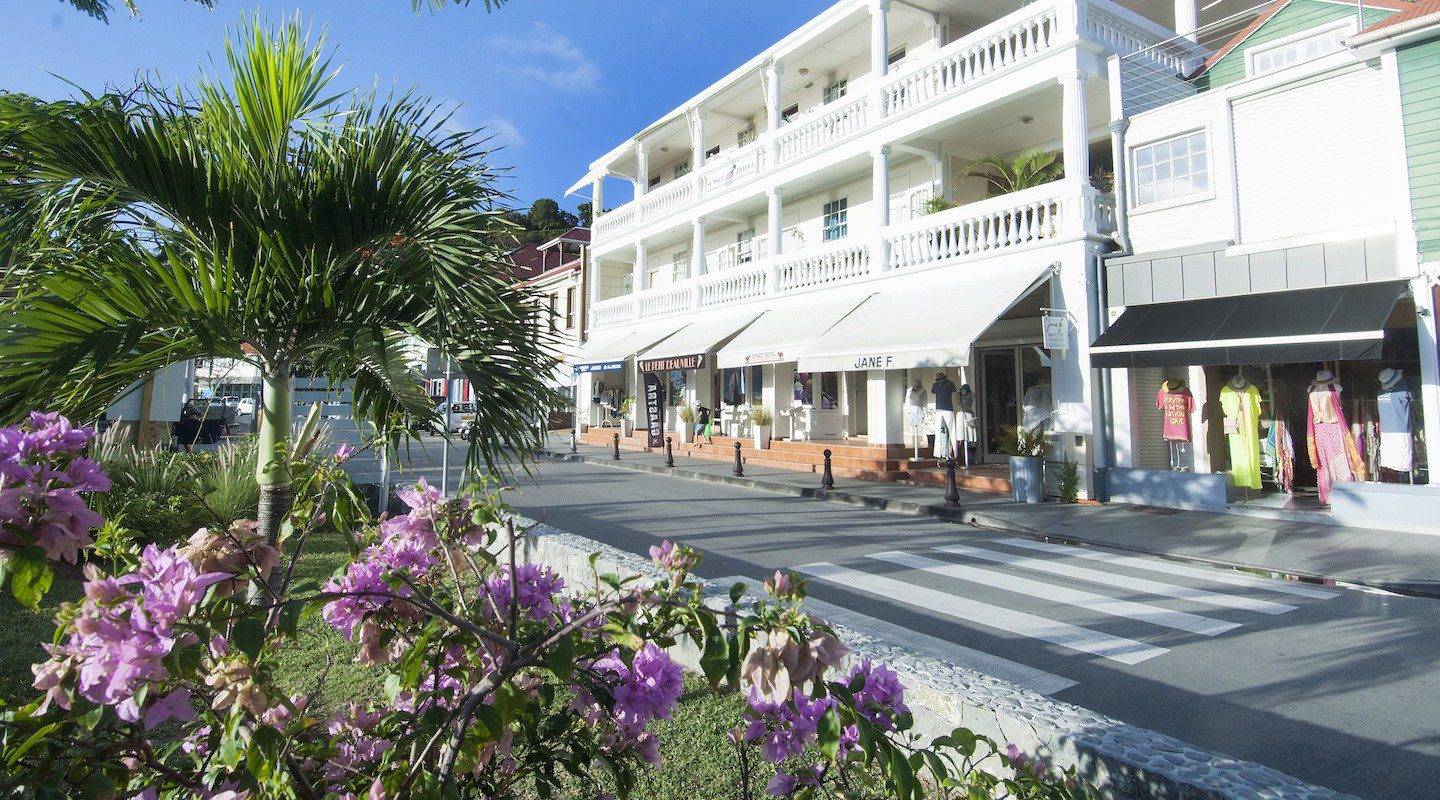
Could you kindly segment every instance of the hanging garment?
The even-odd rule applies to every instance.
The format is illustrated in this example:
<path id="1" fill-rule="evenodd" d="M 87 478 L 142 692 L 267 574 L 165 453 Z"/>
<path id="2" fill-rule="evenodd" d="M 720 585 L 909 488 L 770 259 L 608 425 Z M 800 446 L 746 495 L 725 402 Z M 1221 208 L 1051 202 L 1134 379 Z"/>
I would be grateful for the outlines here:
<path id="1" fill-rule="evenodd" d="M 949 409 L 937 409 L 935 413 L 936 419 L 936 432 L 933 457 L 944 459 L 957 452 L 955 445 L 959 438 L 956 426 L 956 412 Z"/>
<path id="2" fill-rule="evenodd" d="M 1272 425 L 1269 435 L 1275 460 L 1275 481 L 1285 492 L 1293 494 L 1294 470 L 1294 446 L 1292 437 L 1287 423 L 1282 420 L 1275 420 Z"/>
<path id="3" fill-rule="evenodd" d="M 1156 397 L 1156 408 L 1162 410 L 1162 437 L 1169 442 L 1182 441 L 1187 443 L 1191 439 L 1190 416 L 1195 407 L 1194 396 L 1187 387 L 1173 391 L 1163 384 Z"/>
<path id="4" fill-rule="evenodd" d="M 1220 391 L 1220 401 L 1229 448 L 1232 480 L 1235 486 L 1256 489 L 1261 488 L 1259 426 L 1260 410 L 1260 397 L 1258 389 L 1252 383 L 1239 390 L 1228 382 Z"/>
<path id="5" fill-rule="evenodd" d="M 1310 461 L 1316 472 L 1320 503 L 1327 504 L 1333 483 L 1365 480 L 1365 466 L 1345 418 L 1340 403 L 1340 391 L 1337 384 L 1311 384 L 1308 396 L 1308 424 L 1307 447 Z"/>
<path id="6" fill-rule="evenodd" d="M 1379 466 L 1400 472 L 1411 472 L 1414 467 L 1412 430 L 1411 425 L 1413 401 L 1413 396 L 1408 388 L 1399 386 L 1378 394 L 1377 405 L 1380 427 L 1380 445 Z"/>

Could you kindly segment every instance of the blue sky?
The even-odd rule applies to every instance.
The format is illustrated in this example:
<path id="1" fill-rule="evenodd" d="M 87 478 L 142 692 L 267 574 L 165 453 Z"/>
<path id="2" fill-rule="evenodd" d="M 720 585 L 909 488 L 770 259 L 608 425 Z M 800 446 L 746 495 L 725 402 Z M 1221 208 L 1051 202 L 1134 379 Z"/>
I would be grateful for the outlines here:
<path id="1" fill-rule="evenodd" d="M 830 5 L 828 0 L 513 0 L 493 14 L 478 7 L 412 12 L 409 0 L 292 0 L 285 2 L 222 0 L 210 11 L 180 0 L 140 0 L 141 18 L 115 14 L 107 27 L 57 0 L 8 0 L 0 5 L 0 25 L 7 46 L 0 49 L 0 88 L 54 98 L 74 93 L 61 77 L 94 92 L 108 85 L 128 85 L 143 70 L 172 83 L 190 81 L 202 66 L 221 56 L 225 30 L 243 14 L 257 9 L 274 18 L 298 12 L 314 25 L 327 27 L 345 85 L 416 86 L 441 99 L 461 104 L 457 122 L 466 127 L 490 126 L 505 145 L 495 160 L 513 168 L 506 187 L 521 208 L 540 196 L 559 197 L 595 158 Z M 616 186 L 606 196 L 611 206 L 629 193 Z M 579 198 L 561 202 L 571 209 Z"/>

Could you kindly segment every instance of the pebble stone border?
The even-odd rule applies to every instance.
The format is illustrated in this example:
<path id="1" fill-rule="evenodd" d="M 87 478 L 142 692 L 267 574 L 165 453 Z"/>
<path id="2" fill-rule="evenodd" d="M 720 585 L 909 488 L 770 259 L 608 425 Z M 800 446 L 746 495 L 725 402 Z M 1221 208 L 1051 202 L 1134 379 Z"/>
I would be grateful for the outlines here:
<path id="1" fill-rule="evenodd" d="M 1352 796 L 1304 782 L 1272 768 L 1193 747 L 1173 737 L 1128 724 L 1031 691 L 1003 680 L 911 651 L 851 627 L 831 625 L 850 651 L 849 660 L 868 659 L 886 664 L 900 673 L 908 688 L 907 701 L 914 715 L 916 731 L 930 738 L 962 725 L 1062 767 L 1073 767 L 1108 798 L 1172 800 L 1358 800 Z M 541 563 L 558 572 L 570 586 L 590 586 L 593 580 L 590 557 L 598 553 L 595 568 L 624 576 L 637 575 L 648 581 L 663 581 L 665 573 L 646 558 L 517 515 L 516 526 L 528 529 L 521 556 L 527 561 Z M 707 602 L 718 609 L 729 603 L 729 587 L 707 583 Z M 681 650 L 676 657 L 693 667 L 699 653 Z M 998 764 L 986 764 L 992 770 L 1002 769 Z"/>

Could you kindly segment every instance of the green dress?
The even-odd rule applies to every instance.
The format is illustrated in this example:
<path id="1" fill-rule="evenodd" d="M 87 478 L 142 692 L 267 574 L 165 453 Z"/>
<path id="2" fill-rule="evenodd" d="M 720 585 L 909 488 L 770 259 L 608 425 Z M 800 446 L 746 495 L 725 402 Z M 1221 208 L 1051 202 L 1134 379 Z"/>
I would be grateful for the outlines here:
<path id="1" fill-rule="evenodd" d="M 1232 480 L 1235 486 L 1257 489 L 1261 487 L 1259 425 L 1261 400 L 1258 389 L 1252 384 L 1239 391 L 1228 383 L 1220 391 L 1220 404 L 1225 420 L 1225 427 L 1229 448 Z"/>

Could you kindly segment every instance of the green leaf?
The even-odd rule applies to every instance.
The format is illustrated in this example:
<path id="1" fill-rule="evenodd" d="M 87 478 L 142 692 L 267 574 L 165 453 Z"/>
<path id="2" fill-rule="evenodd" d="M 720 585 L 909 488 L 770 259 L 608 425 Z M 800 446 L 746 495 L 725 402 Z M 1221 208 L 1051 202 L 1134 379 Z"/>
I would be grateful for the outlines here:
<path id="1" fill-rule="evenodd" d="M 556 677 L 563 681 L 568 680 L 573 673 L 576 649 L 574 634 L 567 634 L 555 643 L 545 655 L 546 665 Z"/>
<path id="2" fill-rule="evenodd" d="M 843 727 L 841 718 L 837 708 L 833 705 L 822 716 L 818 723 L 817 731 L 820 750 L 825 757 L 832 760 L 838 755 Z"/>
<path id="3" fill-rule="evenodd" d="M 16 600 L 22 605 L 34 611 L 39 611 L 40 602 L 51 587 L 53 580 L 53 570 L 50 563 L 39 548 L 27 547 L 14 553 L 12 558 L 13 572 L 11 580 L 11 591 Z"/>
<path id="4" fill-rule="evenodd" d="M 237 621 L 233 629 L 231 640 L 239 649 L 253 660 L 257 658 L 264 646 L 266 633 L 263 623 L 257 617 L 244 617 Z"/>
<path id="5" fill-rule="evenodd" d="M 729 655 L 729 646 L 726 636 L 717 623 L 714 614 L 707 609 L 693 609 L 694 616 L 703 634 L 703 645 L 699 664 L 703 673 L 714 689 L 727 675 L 730 662 Z"/>

